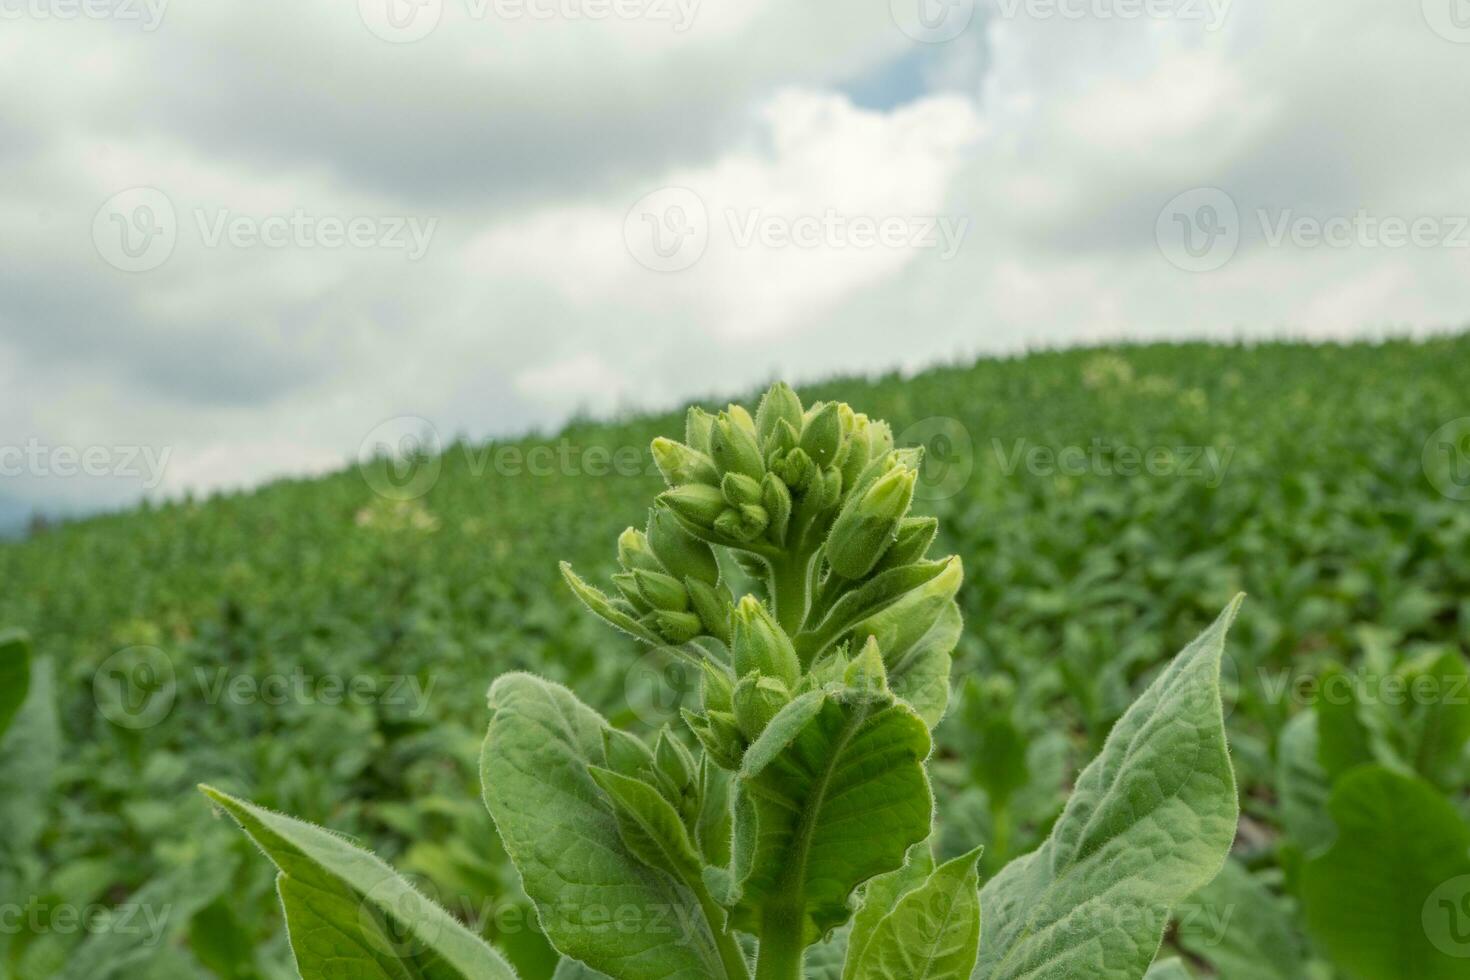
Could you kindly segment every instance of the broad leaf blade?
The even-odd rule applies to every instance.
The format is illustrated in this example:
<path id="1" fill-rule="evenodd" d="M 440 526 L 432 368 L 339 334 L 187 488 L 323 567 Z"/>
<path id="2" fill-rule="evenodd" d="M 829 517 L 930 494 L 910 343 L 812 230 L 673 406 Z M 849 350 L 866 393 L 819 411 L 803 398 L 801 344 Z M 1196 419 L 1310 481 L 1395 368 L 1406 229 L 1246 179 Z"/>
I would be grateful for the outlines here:
<path id="1" fill-rule="evenodd" d="M 1302 869 L 1302 894 L 1308 929 L 1345 975 L 1363 980 L 1448 980 L 1465 977 L 1470 954 L 1470 829 L 1452 805 L 1424 781 L 1371 765 L 1346 774 L 1335 786 L 1328 806 L 1339 833 L 1333 846 Z"/>
<path id="2" fill-rule="evenodd" d="M 424 897 L 380 859 L 325 829 L 263 808 L 206 786 L 200 789 L 231 816 L 279 869 L 278 886 L 299 971 L 306 980 L 381 980 L 514 980 L 516 974 L 501 956 L 442 909 Z"/>
<path id="3" fill-rule="evenodd" d="M 739 777 L 734 837 L 738 903 L 734 911 L 736 926 L 758 932 L 766 915 L 799 916 L 807 944 L 850 918 L 849 896 L 864 881 L 902 866 L 907 847 L 928 838 L 933 799 L 923 765 L 931 746 L 927 725 L 908 706 L 887 696 L 876 698 L 854 691 L 818 692 L 816 701 L 799 698 L 786 707 L 748 751 Z M 787 724 L 788 718 L 801 718 L 800 728 Z"/>
<path id="4" fill-rule="evenodd" d="M 0 631 L 0 739 L 4 735 L 26 698 L 30 683 L 30 658 L 28 638 L 18 630 Z"/>
<path id="5" fill-rule="evenodd" d="M 1305 972 L 1300 944 L 1293 930 L 1290 910 L 1238 861 L 1228 860 L 1218 876 L 1177 911 L 1177 943 L 1185 950 L 1210 965 L 1223 977 L 1249 977 L 1261 980 L 1298 980 Z"/>
<path id="6" fill-rule="evenodd" d="M 981 927 L 977 864 L 979 849 L 940 865 L 923 885 L 903 896 L 875 930 L 871 940 L 860 950 L 850 949 L 850 974 L 853 980 L 886 980 L 897 976 L 910 980 L 966 980 L 976 963 Z"/>
<path id="7" fill-rule="evenodd" d="M 862 904 L 854 916 L 847 937 L 847 962 L 843 969 L 844 980 L 851 980 L 852 965 L 861 957 L 862 951 L 872 939 L 879 925 L 892 911 L 902 897 L 923 884 L 934 871 L 934 861 L 928 840 L 910 847 L 903 867 L 872 879 L 864 886 Z"/>
<path id="8" fill-rule="evenodd" d="M 720 977 L 724 971 L 709 927 L 691 890 L 642 862 L 623 842 L 611 802 L 589 774 L 588 765 L 603 765 L 603 719 L 563 687 L 527 674 L 509 674 L 497 679 L 488 693 L 492 716 L 480 759 L 484 799 L 549 940 L 560 952 L 618 980 Z M 613 928 L 614 917 L 631 909 L 636 918 Z"/>
<path id="9" fill-rule="evenodd" d="M 1226 746 L 1218 678 L 1225 635 L 1239 605 L 1239 598 L 1159 676 L 1115 725 L 1098 757 L 1083 772 L 1049 839 L 1037 851 L 1013 862 L 986 885 L 981 895 L 988 933 L 974 977 L 996 980 L 1069 976 L 1130 980 L 1142 977 L 1158 950 L 1171 908 L 1216 876 L 1233 841 L 1238 813 L 1234 777 Z"/>

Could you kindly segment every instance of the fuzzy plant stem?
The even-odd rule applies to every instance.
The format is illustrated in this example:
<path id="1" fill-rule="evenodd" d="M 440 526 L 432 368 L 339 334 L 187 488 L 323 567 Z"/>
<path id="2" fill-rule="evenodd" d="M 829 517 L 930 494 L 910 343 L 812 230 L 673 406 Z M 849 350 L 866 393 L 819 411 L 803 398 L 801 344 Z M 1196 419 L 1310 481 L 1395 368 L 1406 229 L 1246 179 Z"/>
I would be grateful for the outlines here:
<path id="1" fill-rule="evenodd" d="M 774 905 L 769 907 L 763 917 L 755 980 L 801 980 L 804 946 L 802 941 L 803 917 L 801 909 L 791 909 Z"/>

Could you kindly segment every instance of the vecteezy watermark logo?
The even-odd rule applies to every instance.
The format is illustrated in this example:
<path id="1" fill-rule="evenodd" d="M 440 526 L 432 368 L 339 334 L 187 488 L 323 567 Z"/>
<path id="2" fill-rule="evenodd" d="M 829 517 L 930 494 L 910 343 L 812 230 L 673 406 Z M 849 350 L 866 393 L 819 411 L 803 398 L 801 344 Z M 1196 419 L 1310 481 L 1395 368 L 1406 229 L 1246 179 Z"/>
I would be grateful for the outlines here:
<path id="1" fill-rule="evenodd" d="M 170 0 L 0 0 L 0 20 L 73 21 L 83 19 L 93 21 L 108 21 L 139 24 L 143 32 L 154 32 L 161 24 Z"/>
<path id="2" fill-rule="evenodd" d="M 680 707 L 697 707 L 701 670 L 687 657 L 672 647 L 660 646 L 645 651 L 631 666 L 625 675 L 625 702 L 635 716 L 650 728 L 657 728 L 678 718 Z"/>
<path id="3" fill-rule="evenodd" d="M 1241 231 L 1239 209 L 1231 196 L 1219 188 L 1197 188 L 1178 195 L 1165 205 L 1157 219 L 1155 232 L 1157 244 L 1167 261 L 1186 272 L 1206 272 L 1220 269 L 1233 258 L 1239 246 Z"/>
<path id="4" fill-rule="evenodd" d="M 1425 442 L 1422 454 L 1422 463 L 1425 474 L 1432 486 L 1446 498 L 1462 501 L 1470 500 L 1470 417 L 1462 417 L 1447 423 L 1435 431 Z"/>
<path id="5" fill-rule="evenodd" d="M 359 905 L 359 917 L 362 933 L 379 952 L 403 960 L 414 959 L 435 949 L 448 920 L 438 903 L 442 901 L 433 882 L 424 876 L 410 873 L 404 876 L 409 883 L 364 859 L 369 872 L 384 875 L 380 881 L 366 891 Z"/>
<path id="6" fill-rule="evenodd" d="M 948 42 L 958 37 L 970 26 L 976 11 L 976 0 L 890 0 L 890 11 L 893 21 L 904 34 L 916 41 L 935 44 Z"/>
<path id="7" fill-rule="evenodd" d="M 443 0 L 358 0 L 359 14 L 364 24 L 371 33 L 383 40 L 392 43 L 411 43 L 422 39 L 434 31 L 440 22 L 443 12 Z"/>
<path id="8" fill-rule="evenodd" d="M 1431 893 L 1422 907 L 1421 922 L 1428 940 L 1441 952 L 1454 958 L 1470 958 L 1470 874 L 1445 881 Z"/>
<path id="9" fill-rule="evenodd" d="M 1470 0 L 1422 0 L 1422 8 L 1426 21 L 1434 32 L 1446 39 L 1459 44 L 1470 44 Z"/>
<path id="10" fill-rule="evenodd" d="M 1042 477 L 1132 477 L 1146 475 L 1152 477 L 1175 477 L 1201 481 L 1210 489 L 1217 488 L 1223 481 L 1235 452 L 1235 447 L 1171 445 L 1140 446 L 1113 443 L 1096 436 L 1088 446 L 1079 445 L 1053 446 L 1032 444 L 1025 438 L 1015 439 L 1009 447 L 998 438 L 992 440 L 992 446 L 1000 471 L 1010 477 L 1022 470 L 1031 475 Z"/>
<path id="11" fill-rule="evenodd" d="M 172 202 L 162 191 L 151 187 L 136 187 L 119 192 L 107 200 L 93 218 L 92 237 L 100 256 L 108 263 L 121 271 L 133 273 L 149 271 L 162 265 L 172 254 L 178 238 L 178 221 Z"/>
<path id="12" fill-rule="evenodd" d="M 1002 18 L 1013 19 L 1081 21 L 1085 20 L 1108 21 L 1168 20 L 1203 23 L 1205 31 L 1214 32 L 1221 28 L 1228 17 L 1233 0 L 997 0 L 997 9 Z"/>
<path id="13" fill-rule="evenodd" d="M 676 272 L 689 268 L 703 256 L 709 240 L 709 218 L 704 202 L 694 191 L 680 187 L 667 187 L 652 192 L 639 199 L 627 213 L 624 224 L 624 240 L 631 255 L 646 268 L 659 272 Z"/>
<path id="14" fill-rule="evenodd" d="M 954 496 L 967 484 L 973 472 L 975 457 L 973 441 L 968 429 L 958 420 L 950 417 L 934 416 L 915 422 L 896 436 L 894 444 L 898 446 L 921 446 L 924 453 L 915 487 L 915 498 L 924 501 L 936 501 Z"/>
<path id="15" fill-rule="evenodd" d="M 94 675 L 93 684 L 94 699 L 102 716 L 119 727 L 135 730 L 150 728 L 162 721 L 170 712 L 176 700 L 177 682 L 173 663 L 165 652 L 153 646 L 133 646 L 115 652 L 102 663 Z"/>
<path id="16" fill-rule="evenodd" d="M 414 500 L 428 493 L 438 480 L 442 467 L 443 446 L 436 429 L 428 420 L 415 416 L 400 416 L 381 423 L 368 433 L 360 445 L 358 453 L 358 468 L 370 488 L 380 496 L 393 501 Z"/>
<path id="17" fill-rule="evenodd" d="M 95 445 L 82 447 L 71 445 L 49 445 L 32 436 L 24 445 L 0 445 L 0 476 L 13 477 L 28 476 L 37 478 L 116 477 L 140 480 L 144 489 L 154 490 L 162 483 L 173 447 Z"/>
<path id="18" fill-rule="evenodd" d="M 124 272 L 146 272 L 160 267 L 172 256 L 183 229 L 191 223 L 203 248 L 335 250 L 371 250 L 403 252 L 409 261 L 418 261 L 428 252 L 439 219 L 405 215 L 317 214 L 299 207 L 287 213 L 257 215 L 239 213 L 227 207 L 188 209 L 194 221 L 181 223 L 170 197 L 155 188 L 138 187 L 114 195 L 98 211 L 93 223 L 93 238 L 101 257 Z"/>

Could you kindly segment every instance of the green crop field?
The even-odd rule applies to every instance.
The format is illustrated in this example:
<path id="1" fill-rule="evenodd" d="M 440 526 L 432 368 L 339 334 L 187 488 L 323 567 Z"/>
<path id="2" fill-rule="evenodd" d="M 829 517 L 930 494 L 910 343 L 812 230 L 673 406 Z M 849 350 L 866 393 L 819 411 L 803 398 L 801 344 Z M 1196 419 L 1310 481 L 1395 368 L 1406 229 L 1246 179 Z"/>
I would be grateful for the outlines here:
<path id="1" fill-rule="evenodd" d="M 940 518 L 934 554 L 961 556 L 965 572 L 951 695 L 930 762 L 941 861 L 982 846 L 980 883 L 1046 841 L 1081 772 L 1131 703 L 1239 592 L 1247 595 L 1224 647 L 1223 706 L 1241 813 L 1228 865 L 1209 886 L 1170 908 L 1158 977 L 1423 979 L 1470 975 L 1470 336 L 1368 345 L 1163 345 L 1074 350 L 797 387 L 805 404 L 836 398 L 891 424 L 897 443 L 926 447 L 913 512 Z M 525 670 L 565 684 L 617 726 L 648 737 L 699 700 L 699 674 L 679 658 L 610 631 L 582 608 L 557 569 L 565 559 L 588 581 L 604 583 L 616 569 L 614 541 L 665 487 L 648 450 L 651 438 L 684 433 L 684 412 L 573 424 L 558 433 L 493 444 L 449 443 L 433 458 L 380 458 L 333 475 L 61 524 L 0 548 L 0 626 L 29 634 L 29 678 L 17 634 L 0 646 L 0 978 L 294 978 L 272 866 L 195 788 L 201 783 L 352 836 L 501 950 L 524 978 L 549 977 L 558 965 L 481 797 L 479 755 L 489 716 L 485 692 L 495 676 Z M 757 392 L 723 392 L 700 403 L 712 410 Z M 1140 801 L 1170 786 L 1128 786 Z"/>

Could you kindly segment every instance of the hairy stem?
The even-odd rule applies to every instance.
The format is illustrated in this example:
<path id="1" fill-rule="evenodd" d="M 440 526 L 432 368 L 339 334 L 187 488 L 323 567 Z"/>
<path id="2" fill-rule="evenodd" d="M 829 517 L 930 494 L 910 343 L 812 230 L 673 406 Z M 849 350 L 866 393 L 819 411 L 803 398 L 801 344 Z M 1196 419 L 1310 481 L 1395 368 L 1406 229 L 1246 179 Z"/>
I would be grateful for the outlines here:
<path id="1" fill-rule="evenodd" d="M 803 939 L 803 914 L 801 909 L 774 905 L 768 907 L 763 917 L 755 980 L 800 980 L 804 950 Z"/>
<path id="2" fill-rule="evenodd" d="M 778 623 L 789 636 L 794 637 L 805 621 L 808 602 L 808 575 L 811 555 L 797 553 L 774 559 L 770 562 L 770 590 L 775 606 L 774 612 Z"/>

